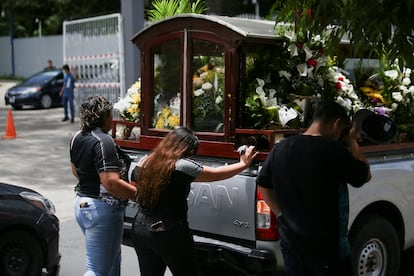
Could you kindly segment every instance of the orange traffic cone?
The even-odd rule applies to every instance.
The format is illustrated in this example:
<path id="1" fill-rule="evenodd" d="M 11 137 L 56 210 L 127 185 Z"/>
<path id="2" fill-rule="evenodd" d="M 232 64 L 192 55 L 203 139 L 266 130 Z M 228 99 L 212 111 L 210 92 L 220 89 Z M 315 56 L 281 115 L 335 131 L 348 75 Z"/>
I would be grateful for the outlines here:
<path id="1" fill-rule="evenodd" d="M 8 110 L 8 115 L 6 127 L 6 131 L 4 136 L 2 137 L 5 139 L 12 139 L 16 138 L 16 132 L 14 124 L 13 117 L 11 109 Z"/>

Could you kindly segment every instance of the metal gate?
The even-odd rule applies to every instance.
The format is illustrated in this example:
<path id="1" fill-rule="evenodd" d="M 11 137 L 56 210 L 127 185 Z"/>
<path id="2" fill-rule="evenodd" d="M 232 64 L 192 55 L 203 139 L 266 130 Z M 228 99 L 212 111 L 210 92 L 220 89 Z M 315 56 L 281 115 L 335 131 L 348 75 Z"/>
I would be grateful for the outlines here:
<path id="1" fill-rule="evenodd" d="M 76 68 L 78 76 L 75 87 L 75 102 L 77 111 L 81 103 L 91 96 L 100 95 L 105 97 L 110 101 L 114 103 L 118 100 L 121 95 L 125 94 L 124 61 L 122 18 L 121 14 L 113 14 L 108 15 L 63 22 L 63 53 L 64 63 Z"/>

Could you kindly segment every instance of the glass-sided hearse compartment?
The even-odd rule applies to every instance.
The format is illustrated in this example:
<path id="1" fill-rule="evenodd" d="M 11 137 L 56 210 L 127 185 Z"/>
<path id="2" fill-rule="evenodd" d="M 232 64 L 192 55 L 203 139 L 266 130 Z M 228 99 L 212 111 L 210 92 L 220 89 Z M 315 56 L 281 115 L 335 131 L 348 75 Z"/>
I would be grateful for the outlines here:
<path id="1" fill-rule="evenodd" d="M 216 16 L 188 14 L 173 17 L 152 24 L 135 35 L 131 41 L 141 50 L 141 96 L 139 122 L 130 122 L 123 120 L 114 120 L 112 133 L 118 145 L 132 149 L 151 150 L 167 132 L 177 126 L 187 126 L 195 131 L 200 140 L 199 155 L 228 158 L 238 158 L 237 148 L 241 145 L 254 144 L 261 153 L 258 159 L 263 159 L 275 143 L 284 137 L 302 132 L 310 121 L 310 98 L 307 93 L 313 83 L 286 81 L 286 75 L 281 74 L 287 67 L 297 66 L 285 62 L 292 57 L 286 41 L 275 35 L 274 21 L 257 20 Z M 284 123 L 279 112 L 281 104 L 300 103 L 302 109 L 301 116 Z M 120 137 L 118 133 L 119 128 L 134 129 L 135 136 Z M 381 150 L 377 148 L 366 148 L 367 152 Z M 260 109 L 256 106 L 259 100 L 263 103 Z M 273 94 L 277 91 L 287 91 L 277 95 Z M 290 109 L 284 113 L 289 116 Z M 412 147 L 406 143 L 403 147 Z"/>
<path id="2" fill-rule="evenodd" d="M 199 154 L 222 157 L 237 158 L 237 148 L 242 144 L 258 142 L 259 150 L 268 151 L 278 135 L 296 133 L 301 130 L 293 129 L 263 130 L 255 128 L 251 115 L 245 109 L 246 94 L 255 82 L 258 72 L 269 72 L 270 61 L 266 60 L 276 49 L 282 47 L 283 42 L 274 35 L 274 22 L 224 17 L 217 17 L 201 15 L 186 15 L 175 17 L 153 24 L 137 34 L 133 39 L 134 44 L 141 50 L 141 98 L 140 123 L 133 123 L 122 120 L 114 120 L 113 136 L 116 136 L 117 126 L 122 125 L 140 128 L 140 135 L 127 139 L 116 137 L 117 144 L 130 148 L 151 149 L 168 130 L 181 125 L 189 127 L 196 132 L 201 141 Z"/>

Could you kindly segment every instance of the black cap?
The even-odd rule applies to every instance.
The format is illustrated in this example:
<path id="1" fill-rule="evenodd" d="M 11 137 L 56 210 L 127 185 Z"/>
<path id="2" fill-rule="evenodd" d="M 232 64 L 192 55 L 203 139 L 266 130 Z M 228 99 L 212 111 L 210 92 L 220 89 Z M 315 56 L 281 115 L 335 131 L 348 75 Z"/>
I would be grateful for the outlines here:
<path id="1" fill-rule="evenodd" d="M 355 113 L 353 117 L 353 121 L 356 122 L 356 127 L 362 136 L 364 138 L 368 141 L 375 144 L 382 144 L 391 142 L 397 134 L 397 126 L 390 117 L 383 115 L 375 113 L 367 109 L 360 109 Z"/>

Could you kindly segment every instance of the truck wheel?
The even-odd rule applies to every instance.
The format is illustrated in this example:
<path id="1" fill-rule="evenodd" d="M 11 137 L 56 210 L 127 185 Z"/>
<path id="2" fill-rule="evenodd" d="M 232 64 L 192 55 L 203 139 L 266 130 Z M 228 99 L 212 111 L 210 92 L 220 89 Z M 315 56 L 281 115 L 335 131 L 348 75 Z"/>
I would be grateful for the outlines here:
<path id="1" fill-rule="evenodd" d="M 14 232 L 3 233 L 0 242 L 0 275 L 12 276 L 20 275 L 35 276 L 41 275 L 43 256 L 39 243 L 29 233 L 22 231 L 12 231 Z"/>
<path id="2" fill-rule="evenodd" d="M 383 276 L 398 276 L 401 253 L 398 236 L 392 224 L 384 218 L 378 215 L 366 215 L 357 221 L 355 227 L 350 234 L 350 238 L 352 250 L 354 274 L 358 276 L 374 275 Z"/>

